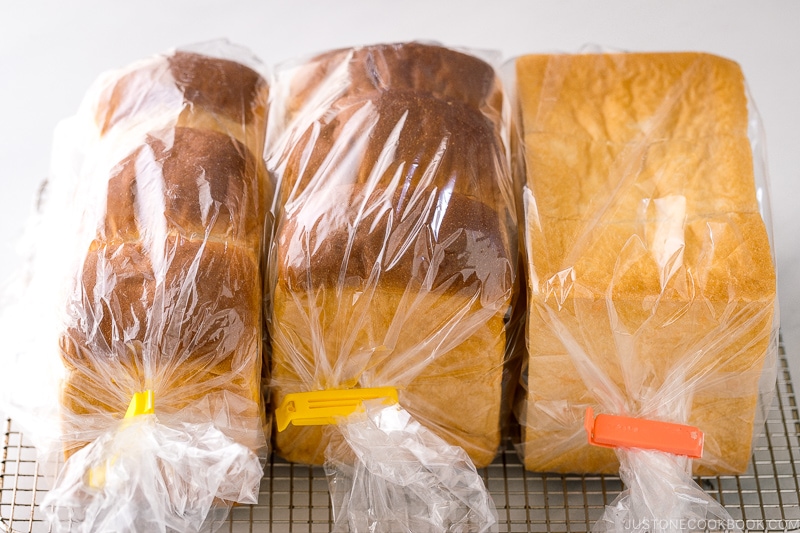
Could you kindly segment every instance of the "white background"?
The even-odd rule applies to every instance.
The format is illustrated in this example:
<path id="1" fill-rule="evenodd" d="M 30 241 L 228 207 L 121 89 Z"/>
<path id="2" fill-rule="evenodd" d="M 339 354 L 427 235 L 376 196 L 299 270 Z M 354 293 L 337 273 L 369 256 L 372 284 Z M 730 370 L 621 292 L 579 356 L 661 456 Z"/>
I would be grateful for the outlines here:
<path id="1" fill-rule="evenodd" d="M 5 279 L 20 264 L 13 251 L 40 181 L 47 176 L 52 132 L 57 121 L 74 113 L 86 89 L 99 73 L 176 46 L 223 37 L 249 48 L 268 64 L 330 48 L 358 44 L 416 39 L 436 40 L 446 44 L 499 50 L 507 58 L 530 52 L 577 51 L 587 43 L 634 51 L 705 51 L 729 57 L 741 64 L 765 124 L 771 178 L 783 335 L 797 383 L 800 378 L 800 252 L 797 242 L 800 234 L 800 41 L 800 1 L 792 1 L 559 1 L 545 2 L 477 1 L 443 2 L 408 0 L 397 2 L 335 1 L 321 2 L 152 1 L 3 1 L 0 11 L 0 226 L 0 278 Z"/>

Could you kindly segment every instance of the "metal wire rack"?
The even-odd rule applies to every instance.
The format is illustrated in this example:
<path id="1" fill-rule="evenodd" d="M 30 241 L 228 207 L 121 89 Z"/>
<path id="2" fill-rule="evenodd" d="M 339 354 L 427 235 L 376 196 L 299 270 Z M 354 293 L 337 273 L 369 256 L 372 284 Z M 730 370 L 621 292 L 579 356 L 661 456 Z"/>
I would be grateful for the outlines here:
<path id="1" fill-rule="evenodd" d="M 726 507 L 744 532 L 775 532 L 800 531 L 800 417 L 784 350 L 781 345 L 776 396 L 767 414 L 764 431 L 756 440 L 750 465 L 746 473 L 738 476 L 703 477 L 698 479 L 703 488 Z M 497 506 L 501 532 L 560 532 L 587 531 L 623 488 L 619 478 L 610 476 L 533 474 L 524 470 L 513 448 L 509 445 L 482 474 Z M 233 508 L 220 530 L 228 533 L 259 532 L 289 533 L 300 532 L 312 533 L 329 531 L 333 522 L 326 477 L 322 468 L 288 463 L 277 457 L 272 457 L 261 485 L 259 504 Z M 48 531 L 48 527 L 37 505 L 42 499 L 48 483 L 34 450 L 9 419 L 2 437 L 3 447 L 0 456 L 0 531 L 18 533 Z"/>

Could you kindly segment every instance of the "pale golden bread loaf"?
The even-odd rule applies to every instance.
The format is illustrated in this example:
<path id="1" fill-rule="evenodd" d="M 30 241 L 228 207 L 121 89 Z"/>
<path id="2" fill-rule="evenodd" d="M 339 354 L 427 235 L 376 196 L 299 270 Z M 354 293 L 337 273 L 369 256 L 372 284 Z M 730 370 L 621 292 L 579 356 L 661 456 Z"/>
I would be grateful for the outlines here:
<path id="1" fill-rule="evenodd" d="M 584 409 L 694 424 L 705 432 L 705 456 L 694 463 L 695 473 L 743 472 L 749 459 L 761 373 L 772 346 L 775 275 L 768 238 L 756 197 L 752 151 L 748 133 L 748 105 L 742 73 L 737 64 L 711 55 L 685 54 L 538 55 L 521 57 L 515 62 L 526 174 L 525 227 L 529 303 L 527 385 L 521 412 L 523 454 L 526 468 L 539 471 L 578 472 L 615 472 L 619 467 L 613 450 L 589 446 L 583 426 Z"/>
<path id="2" fill-rule="evenodd" d="M 280 180 L 281 204 L 271 271 L 272 405 L 279 406 L 286 393 L 358 387 L 394 386 L 400 389 L 400 404 L 423 424 L 453 444 L 464 447 L 478 466 L 489 464 L 500 441 L 501 393 L 506 340 L 504 320 L 511 301 L 516 260 L 509 170 L 505 152 L 501 91 L 492 67 L 477 59 L 439 46 L 412 44 L 367 47 L 324 54 L 297 69 L 281 111 L 293 119 L 285 142 L 269 161 Z M 291 427 L 275 435 L 276 450 L 288 460 L 321 464 L 329 440 L 337 434 L 331 427 Z"/>

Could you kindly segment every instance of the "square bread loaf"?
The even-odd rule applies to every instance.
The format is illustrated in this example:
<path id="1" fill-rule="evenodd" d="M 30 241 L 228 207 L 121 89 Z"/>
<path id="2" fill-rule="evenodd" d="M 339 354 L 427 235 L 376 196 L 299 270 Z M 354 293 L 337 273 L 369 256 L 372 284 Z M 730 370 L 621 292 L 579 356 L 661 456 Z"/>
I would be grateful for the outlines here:
<path id="1" fill-rule="evenodd" d="M 768 236 L 756 196 L 752 150 L 748 132 L 748 104 L 742 72 L 736 63 L 714 56 L 692 53 L 642 54 L 530 55 L 516 60 L 519 116 L 526 170 L 523 191 L 528 306 L 526 391 L 519 407 L 525 467 L 536 471 L 613 473 L 620 468 L 613 450 L 589 446 L 583 424 L 585 409 L 690 424 L 706 432 L 704 458 L 693 462 L 696 474 L 743 472 L 749 459 L 761 374 L 774 346 L 775 275 Z"/>
<path id="2" fill-rule="evenodd" d="M 270 333 L 272 349 L 272 407 L 280 407 L 286 394 L 331 389 L 397 387 L 401 406 L 423 425 L 453 445 L 464 447 L 478 467 L 490 463 L 500 442 L 502 389 L 506 344 L 505 318 L 511 302 L 516 264 L 513 198 L 502 107 L 503 94 L 493 68 L 476 57 L 433 45 L 409 43 L 340 50 L 317 56 L 288 74 L 275 88 L 284 95 L 270 111 L 271 117 L 285 117 L 286 130 L 268 164 L 280 180 L 281 205 L 270 263 Z M 275 450 L 290 461 L 321 464 L 330 440 L 339 435 L 333 426 L 291 426 L 275 435 Z"/>

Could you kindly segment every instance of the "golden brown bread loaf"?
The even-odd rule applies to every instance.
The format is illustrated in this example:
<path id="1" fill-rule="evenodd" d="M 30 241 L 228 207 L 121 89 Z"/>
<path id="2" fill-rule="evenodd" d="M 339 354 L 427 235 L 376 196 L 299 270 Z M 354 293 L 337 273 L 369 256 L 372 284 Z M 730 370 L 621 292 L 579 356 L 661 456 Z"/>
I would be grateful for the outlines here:
<path id="1" fill-rule="evenodd" d="M 437 46 L 408 43 L 336 51 L 319 56 L 278 81 L 288 87 L 271 111 L 272 116 L 285 116 L 286 128 L 268 165 L 280 180 L 281 205 L 270 270 L 273 407 L 279 406 L 287 393 L 346 388 L 392 386 L 399 388 L 401 407 L 450 443 L 463 447 L 478 466 L 490 463 L 500 440 L 501 392 L 506 339 L 504 320 L 511 301 L 516 262 L 513 201 L 506 150 L 502 92 L 493 68 L 479 59 Z M 291 461 L 323 463 L 325 450 L 335 431 L 329 426 L 293 426 L 275 435 L 276 451 Z"/>
<path id="2" fill-rule="evenodd" d="M 121 420 L 135 392 L 154 390 L 156 414 L 169 416 L 192 405 L 205 404 L 210 422 L 220 422 L 235 440 L 258 452 L 264 441 L 264 410 L 261 392 L 262 350 L 261 316 L 262 288 L 260 266 L 265 213 L 272 195 L 262 157 L 266 125 L 267 83 L 255 70 L 237 62 L 183 51 L 142 62 L 107 79 L 93 104 L 97 139 L 90 156 L 109 165 L 87 175 L 98 204 L 85 206 L 84 226 L 93 233 L 67 302 L 66 325 L 59 342 L 67 372 L 62 397 L 66 454 L 71 455 L 108 427 L 108 420 Z"/>
<path id="3" fill-rule="evenodd" d="M 585 409 L 691 424 L 706 432 L 704 458 L 693 463 L 696 474 L 743 472 L 749 459 L 762 369 L 774 345 L 775 274 L 766 231 L 756 197 L 752 151 L 748 133 L 748 108 L 743 76 L 736 63 L 706 54 L 537 55 L 521 57 L 515 63 L 527 180 L 524 195 L 529 308 L 527 386 L 520 413 L 525 467 L 538 471 L 615 473 L 619 466 L 613 450 L 588 446 L 583 424 Z"/>

